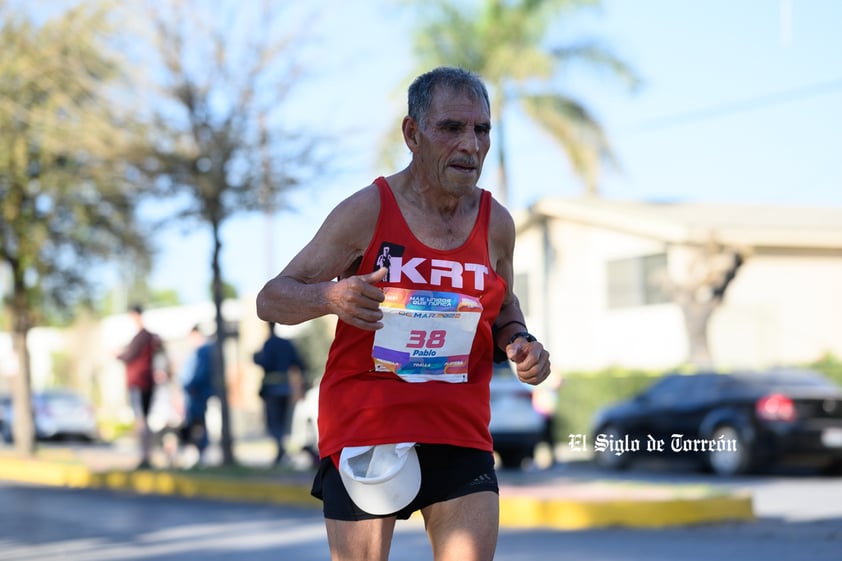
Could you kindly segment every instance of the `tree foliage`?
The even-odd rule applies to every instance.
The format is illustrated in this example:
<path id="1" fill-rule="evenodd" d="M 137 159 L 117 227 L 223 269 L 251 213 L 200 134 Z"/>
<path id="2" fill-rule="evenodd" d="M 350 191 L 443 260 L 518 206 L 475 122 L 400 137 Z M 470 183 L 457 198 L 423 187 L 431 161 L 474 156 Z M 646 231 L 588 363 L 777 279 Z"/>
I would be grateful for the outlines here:
<path id="1" fill-rule="evenodd" d="M 589 194 L 597 195 L 600 168 L 617 162 L 602 126 L 583 102 L 566 94 L 560 83 L 565 73 L 578 68 L 605 71 L 633 86 L 638 82 L 632 70 L 609 50 L 593 40 L 558 41 L 551 33 L 571 10 L 585 6 L 596 5 L 597 1 L 572 0 L 483 0 L 467 3 L 444 0 L 412 0 L 420 16 L 414 35 L 414 47 L 419 63 L 418 74 L 440 65 L 457 66 L 479 73 L 485 81 L 492 99 L 492 119 L 496 134 L 497 157 L 499 166 L 499 197 L 505 201 L 508 194 L 504 116 L 510 105 L 518 103 L 533 120 L 555 138 L 566 154 L 574 172 L 581 177 Z"/>
<path id="2" fill-rule="evenodd" d="M 0 262 L 10 270 L 11 289 L 3 302 L 10 316 L 21 373 L 17 378 L 15 395 L 19 446 L 24 453 L 33 449 L 29 411 L 29 379 L 25 340 L 28 330 L 48 318 L 70 313 L 76 306 L 88 302 L 105 261 L 116 256 L 148 264 L 146 241 L 132 214 L 137 191 L 126 162 L 131 151 L 133 124 L 117 110 L 114 94 L 122 76 L 120 61 L 110 55 L 109 42 L 113 36 L 109 3 L 84 3 L 36 23 L 27 12 L 7 2 L 0 2 L 0 155 Z"/>
<path id="3" fill-rule="evenodd" d="M 157 59 L 155 85 L 160 94 L 151 113 L 149 147 L 142 169 L 163 196 L 171 198 L 175 205 L 171 218 L 182 223 L 206 226 L 214 241 L 209 263 L 212 271 L 213 297 L 217 312 L 217 333 L 226 336 L 221 307 L 225 289 L 220 261 L 222 247 L 221 226 L 237 213 L 259 211 L 273 213 L 286 207 L 285 195 L 325 168 L 320 153 L 324 138 L 298 133 L 284 122 L 284 101 L 301 81 L 305 65 L 300 61 L 301 31 L 310 28 L 307 24 L 296 26 L 278 16 L 278 3 L 248 3 L 222 2 L 212 12 L 206 3 L 187 0 L 150 1 L 146 3 Z M 220 343 L 216 347 L 216 382 L 222 398 L 222 445 L 225 464 L 233 463 L 225 386 L 224 366 Z"/>
<path id="4" fill-rule="evenodd" d="M 0 258 L 11 267 L 16 308 L 29 310 L 30 323 L 40 321 L 47 306 L 66 311 L 90 297 L 90 288 L 96 277 L 90 274 L 107 259 L 120 254 L 148 263 L 143 233 L 132 215 L 138 187 L 128 179 L 126 161 L 131 144 L 130 125 L 119 113 L 107 87 L 121 78 L 119 61 L 110 57 L 107 42 L 111 32 L 106 4 L 85 4 L 37 25 L 5 4 L 0 4 L 2 16 L 0 67 L 0 144 Z"/>
<path id="5" fill-rule="evenodd" d="M 278 32 L 278 25 L 283 23 L 269 2 L 244 6 L 237 3 L 223 2 L 233 14 L 209 9 L 205 3 L 192 0 L 151 0 L 146 3 L 152 28 L 158 75 L 150 86 L 158 92 L 152 112 L 149 143 L 152 148 L 145 161 L 144 171 L 155 180 L 160 195 L 180 197 L 172 201 L 179 205 L 172 217 L 204 225 L 221 223 L 238 213 L 258 211 L 272 212 L 286 208 L 285 196 L 293 189 L 304 183 L 323 162 L 318 155 L 324 138 L 297 132 L 284 123 L 284 101 L 302 78 L 305 69 L 295 50 L 303 39 L 294 31 Z"/>

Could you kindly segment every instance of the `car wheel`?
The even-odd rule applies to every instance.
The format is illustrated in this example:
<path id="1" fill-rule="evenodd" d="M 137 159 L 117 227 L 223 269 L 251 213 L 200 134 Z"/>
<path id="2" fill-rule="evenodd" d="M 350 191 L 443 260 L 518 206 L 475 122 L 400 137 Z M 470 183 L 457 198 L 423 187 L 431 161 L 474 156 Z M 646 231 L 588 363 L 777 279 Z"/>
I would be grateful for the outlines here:
<path id="1" fill-rule="evenodd" d="M 743 474 L 749 471 L 751 464 L 751 455 L 749 444 L 736 427 L 728 424 L 723 424 L 715 428 L 710 437 L 714 441 L 724 440 L 733 441 L 735 445 L 733 450 L 714 450 L 707 453 L 707 463 L 713 473 L 722 476 L 730 476 Z"/>
<path id="2" fill-rule="evenodd" d="M 627 468 L 630 462 L 629 452 L 625 452 L 619 455 L 615 452 L 608 449 L 600 451 L 594 450 L 593 455 L 593 459 L 597 466 L 605 469 L 614 470 L 619 470 Z M 623 438 L 623 431 L 617 425 L 608 425 L 595 432 L 597 435 L 601 434 L 609 437 L 613 437 L 615 441 Z"/>

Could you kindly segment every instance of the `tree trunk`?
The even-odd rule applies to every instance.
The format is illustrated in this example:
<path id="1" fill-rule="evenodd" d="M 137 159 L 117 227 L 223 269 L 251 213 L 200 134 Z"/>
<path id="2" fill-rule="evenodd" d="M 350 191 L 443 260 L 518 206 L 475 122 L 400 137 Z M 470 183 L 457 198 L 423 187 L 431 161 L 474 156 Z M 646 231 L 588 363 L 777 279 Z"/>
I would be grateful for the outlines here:
<path id="1" fill-rule="evenodd" d="M 683 284 L 667 283 L 667 289 L 681 309 L 688 338 L 688 353 L 687 362 L 699 369 L 705 370 L 714 368 L 714 362 L 709 347 L 708 328 L 712 315 L 722 303 L 727 290 L 743 263 L 743 256 L 739 251 L 721 247 L 712 242 L 705 247 L 698 250 L 696 256 L 691 263 L 688 278 Z"/>
<path id="2" fill-rule="evenodd" d="M 212 223 L 214 245 L 212 261 L 213 281 L 213 294 L 216 316 L 216 342 L 214 346 L 213 365 L 214 386 L 220 401 L 221 409 L 221 446 L 223 457 L 223 465 L 230 466 L 235 464 L 230 422 L 230 414 L 225 373 L 224 346 L 227 334 L 227 329 L 222 313 L 223 292 L 222 288 L 221 269 L 219 260 L 221 251 L 220 226 L 218 222 Z"/>
<path id="3" fill-rule="evenodd" d="M 23 281 L 16 282 L 12 308 L 13 340 L 13 347 L 18 360 L 18 371 L 13 383 L 13 402 L 14 406 L 13 433 L 15 450 L 22 456 L 33 456 L 36 450 L 35 431 L 32 407 L 32 394 L 30 377 L 30 360 L 27 345 L 27 337 L 31 324 L 27 307 Z"/>
<path id="4" fill-rule="evenodd" d="M 701 370 L 708 370 L 713 368 L 713 362 L 709 347 L 708 336 L 708 327 L 710 318 L 713 312 L 719 304 L 719 300 L 711 299 L 705 302 L 688 301 L 681 304 L 688 341 L 688 362 Z"/>
<path id="5" fill-rule="evenodd" d="M 502 205 L 507 206 L 509 202 L 509 192 L 508 179 L 506 165 L 506 156 L 503 138 L 503 122 L 501 117 L 497 122 L 496 128 L 498 131 L 497 137 L 498 169 L 498 197 L 499 201 Z"/>
<path id="6" fill-rule="evenodd" d="M 495 105 L 491 115 L 495 133 L 495 140 L 497 148 L 498 168 L 498 181 L 497 200 L 504 206 L 509 205 L 509 191 L 505 143 L 503 116 L 506 100 L 502 84 L 493 88 L 495 95 L 494 101 Z"/>

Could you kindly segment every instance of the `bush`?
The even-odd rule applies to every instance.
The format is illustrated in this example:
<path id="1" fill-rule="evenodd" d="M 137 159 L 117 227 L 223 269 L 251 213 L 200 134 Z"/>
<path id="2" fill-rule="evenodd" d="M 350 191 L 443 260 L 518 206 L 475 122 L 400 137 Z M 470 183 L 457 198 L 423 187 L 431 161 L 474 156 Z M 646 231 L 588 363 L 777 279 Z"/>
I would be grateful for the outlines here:
<path id="1" fill-rule="evenodd" d="M 831 353 L 826 353 L 823 357 L 816 361 L 807 365 L 808 368 L 821 372 L 837 384 L 842 386 L 842 360 Z"/>
<path id="2" fill-rule="evenodd" d="M 103 441 L 112 442 L 124 436 L 132 436 L 134 433 L 134 423 L 131 421 L 123 421 L 111 418 L 107 419 L 99 419 L 98 422 L 99 433 Z"/>
<path id="3" fill-rule="evenodd" d="M 589 432 L 592 417 L 600 408 L 628 398 L 655 382 L 665 372 L 657 371 L 626 370 L 613 368 L 606 370 L 588 373 L 570 373 L 565 376 L 559 389 L 554 430 L 557 442 L 563 443 L 568 442 L 570 434 L 584 434 Z"/>

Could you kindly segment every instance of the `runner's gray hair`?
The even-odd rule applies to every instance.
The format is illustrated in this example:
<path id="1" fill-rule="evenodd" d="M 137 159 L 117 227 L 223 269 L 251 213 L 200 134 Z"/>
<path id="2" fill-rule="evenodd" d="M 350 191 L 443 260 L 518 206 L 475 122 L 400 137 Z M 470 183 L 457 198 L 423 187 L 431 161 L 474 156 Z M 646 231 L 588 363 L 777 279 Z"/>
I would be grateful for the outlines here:
<path id="1" fill-rule="evenodd" d="M 425 117 L 432 104 L 433 95 L 436 87 L 441 86 L 459 92 L 467 92 L 484 101 L 490 111 L 490 103 L 487 89 L 477 74 L 460 68 L 450 67 L 439 67 L 417 77 L 410 86 L 408 92 L 408 116 L 423 126 Z"/>

